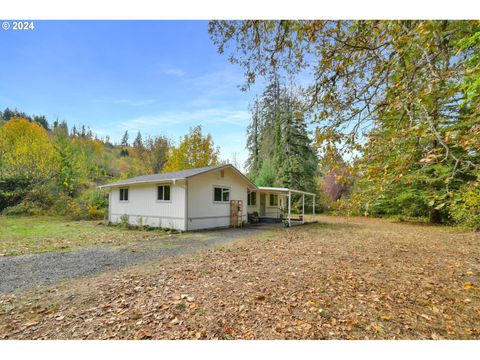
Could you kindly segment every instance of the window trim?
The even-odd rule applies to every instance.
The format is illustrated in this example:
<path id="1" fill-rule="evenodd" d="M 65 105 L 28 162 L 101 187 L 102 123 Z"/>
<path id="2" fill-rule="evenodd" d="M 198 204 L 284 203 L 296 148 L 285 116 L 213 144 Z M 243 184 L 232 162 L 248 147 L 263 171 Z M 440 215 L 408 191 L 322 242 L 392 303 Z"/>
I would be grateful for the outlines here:
<path id="1" fill-rule="evenodd" d="M 120 188 L 119 189 L 119 202 L 124 203 L 130 202 L 129 201 L 129 187 L 122 187 Z M 127 190 L 127 198 L 126 200 L 122 200 L 122 190 Z"/>
<path id="2" fill-rule="evenodd" d="M 231 186 L 219 185 L 213 185 L 213 189 L 212 193 L 213 199 L 212 199 L 214 204 L 228 204 L 230 201 Z M 215 200 L 215 190 L 216 188 L 220 188 L 222 190 L 221 193 L 221 198 L 222 200 L 220 201 Z M 229 195 L 229 199 L 227 201 L 223 201 L 223 199 L 224 190 L 228 190 Z"/>
<path id="3" fill-rule="evenodd" d="M 163 203 L 171 203 L 172 201 L 172 185 L 169 183 L 161 183 L 156 185 L 156 202 Z M 166 186 L 170 187 L 170 199 L 168 200 L 162 200 L 158 198 L 158 192 L 159 187 L 164 187 Z M 165 191 L 166 190 L 163 190 L 163 196 Z"/>

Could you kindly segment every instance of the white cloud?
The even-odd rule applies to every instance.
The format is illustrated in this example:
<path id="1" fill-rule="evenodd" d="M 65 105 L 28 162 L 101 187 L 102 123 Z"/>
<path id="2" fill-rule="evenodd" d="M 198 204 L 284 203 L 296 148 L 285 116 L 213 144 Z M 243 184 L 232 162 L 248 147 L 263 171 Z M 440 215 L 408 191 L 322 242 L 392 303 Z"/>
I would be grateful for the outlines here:
<path id="1" fill-rule="evenodd" d="M 134 130 L 152 129 L 167 125 L 177 125 L 182 124 L 192 126 L 198 124 L 227 124 L 237 126 L 247 126 L 250 116 L 249 112 L 246 110 L 239 110 L 220 108 L 208 108 L 189 111 L 170 111 L 161 113 L 154 115 L 142 116 L 122 121 L 119 125 L 125 129 Z"/>
<path id="2" fill-rule="evenodd" d="M 155 99 L 142 99 L 138 100 L 126 99 L 116 99 L 111 102 L 114 104 L 123 104 L 133 106 L 144 106 L 153 104 L 157 102 L 157 100 Z"/>
<path id="3" fill-rule="evenodd" d="M 162 74 L 179 77 L 182 77 L 186 75 L 186 73 L 183 69 L 176 67 L 171 66 L 167 64 L 159 64 L 159 72 Z"/>

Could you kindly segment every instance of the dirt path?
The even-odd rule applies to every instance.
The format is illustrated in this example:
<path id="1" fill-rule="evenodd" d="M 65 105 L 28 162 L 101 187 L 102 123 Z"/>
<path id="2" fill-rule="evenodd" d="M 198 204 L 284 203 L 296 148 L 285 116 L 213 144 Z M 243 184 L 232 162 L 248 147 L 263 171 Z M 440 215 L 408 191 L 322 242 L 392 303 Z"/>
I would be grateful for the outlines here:
<path id="1" fill-rule="evenodd" d="M 180 237 L 173 236 L 167 239 L 148 241 L 148 240 L 124 246 L 97 246 L 71 252 L 53 252 L 37 254 L 6 257 L 0 258 L 0 293 L 8 293 L 35 287 L 54 284 L 60 281 L 78 277 L 95 275 L 100 273 L 170 256 L 195 252 L 210 247 L 223 244 L 261 232 L 267 231 L 267 228 L 226 229 L 185 234 Z"/>

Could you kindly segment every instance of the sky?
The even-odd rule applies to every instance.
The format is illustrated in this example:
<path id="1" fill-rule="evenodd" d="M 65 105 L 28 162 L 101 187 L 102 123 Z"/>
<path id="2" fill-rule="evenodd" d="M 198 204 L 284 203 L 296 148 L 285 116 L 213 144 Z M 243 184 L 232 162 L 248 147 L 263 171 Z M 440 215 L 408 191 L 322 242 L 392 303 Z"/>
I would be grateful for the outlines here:
<path id="1" fill-rule="evenodd" d="M 218 54 L 208 34 L 208 21 L 34 21 L 34 30 L 13 31 L 0 29 L 0 109 L 15 108 L 28 114 L 45 115 L 49 121 L 66 120 L 70 127 L 83 125 L 88 126 L 100 137 L 110 136 L 111 141 L 119 141 L 126 129 L 132 142 L 138 131 L 145 135 L 164 135 L 176 142 L 195 125 L 202 124 L 205 133 L 211 133 L 215 144 L 220 147 L 222 159 L 233 159 L 234 155 L 242 165 L 248 155 L 245 148 L 246 128 L 249 122 L 249 104 L 259 89 L 259 85 L 244 93 L 238 87 L 244 83 L 243 71 L 239 66 L 229 63 L 226 56 Z"/>

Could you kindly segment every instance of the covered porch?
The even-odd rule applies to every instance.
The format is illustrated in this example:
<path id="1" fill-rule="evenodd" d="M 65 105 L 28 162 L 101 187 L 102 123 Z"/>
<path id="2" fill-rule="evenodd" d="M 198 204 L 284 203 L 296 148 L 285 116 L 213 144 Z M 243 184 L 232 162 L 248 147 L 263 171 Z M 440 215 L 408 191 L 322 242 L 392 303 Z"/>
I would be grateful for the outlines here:
<path id="1" fill-rule="evenodd" d="M 315 221 L 315 194 L 299 190 L 275 187 L 258 187 L 258 189 L 249 191 L 248 196 L 248 213 L 250 222 L 285 222 L 290 226 L 303 224 Z M 311 203 L 312 214 L 311 218 L 307 220 L 305 215 L 306 203 L 311 199 Z M 293 197 L 296 197 L 299 203 L 295 211 L 293 211 Z"/>

